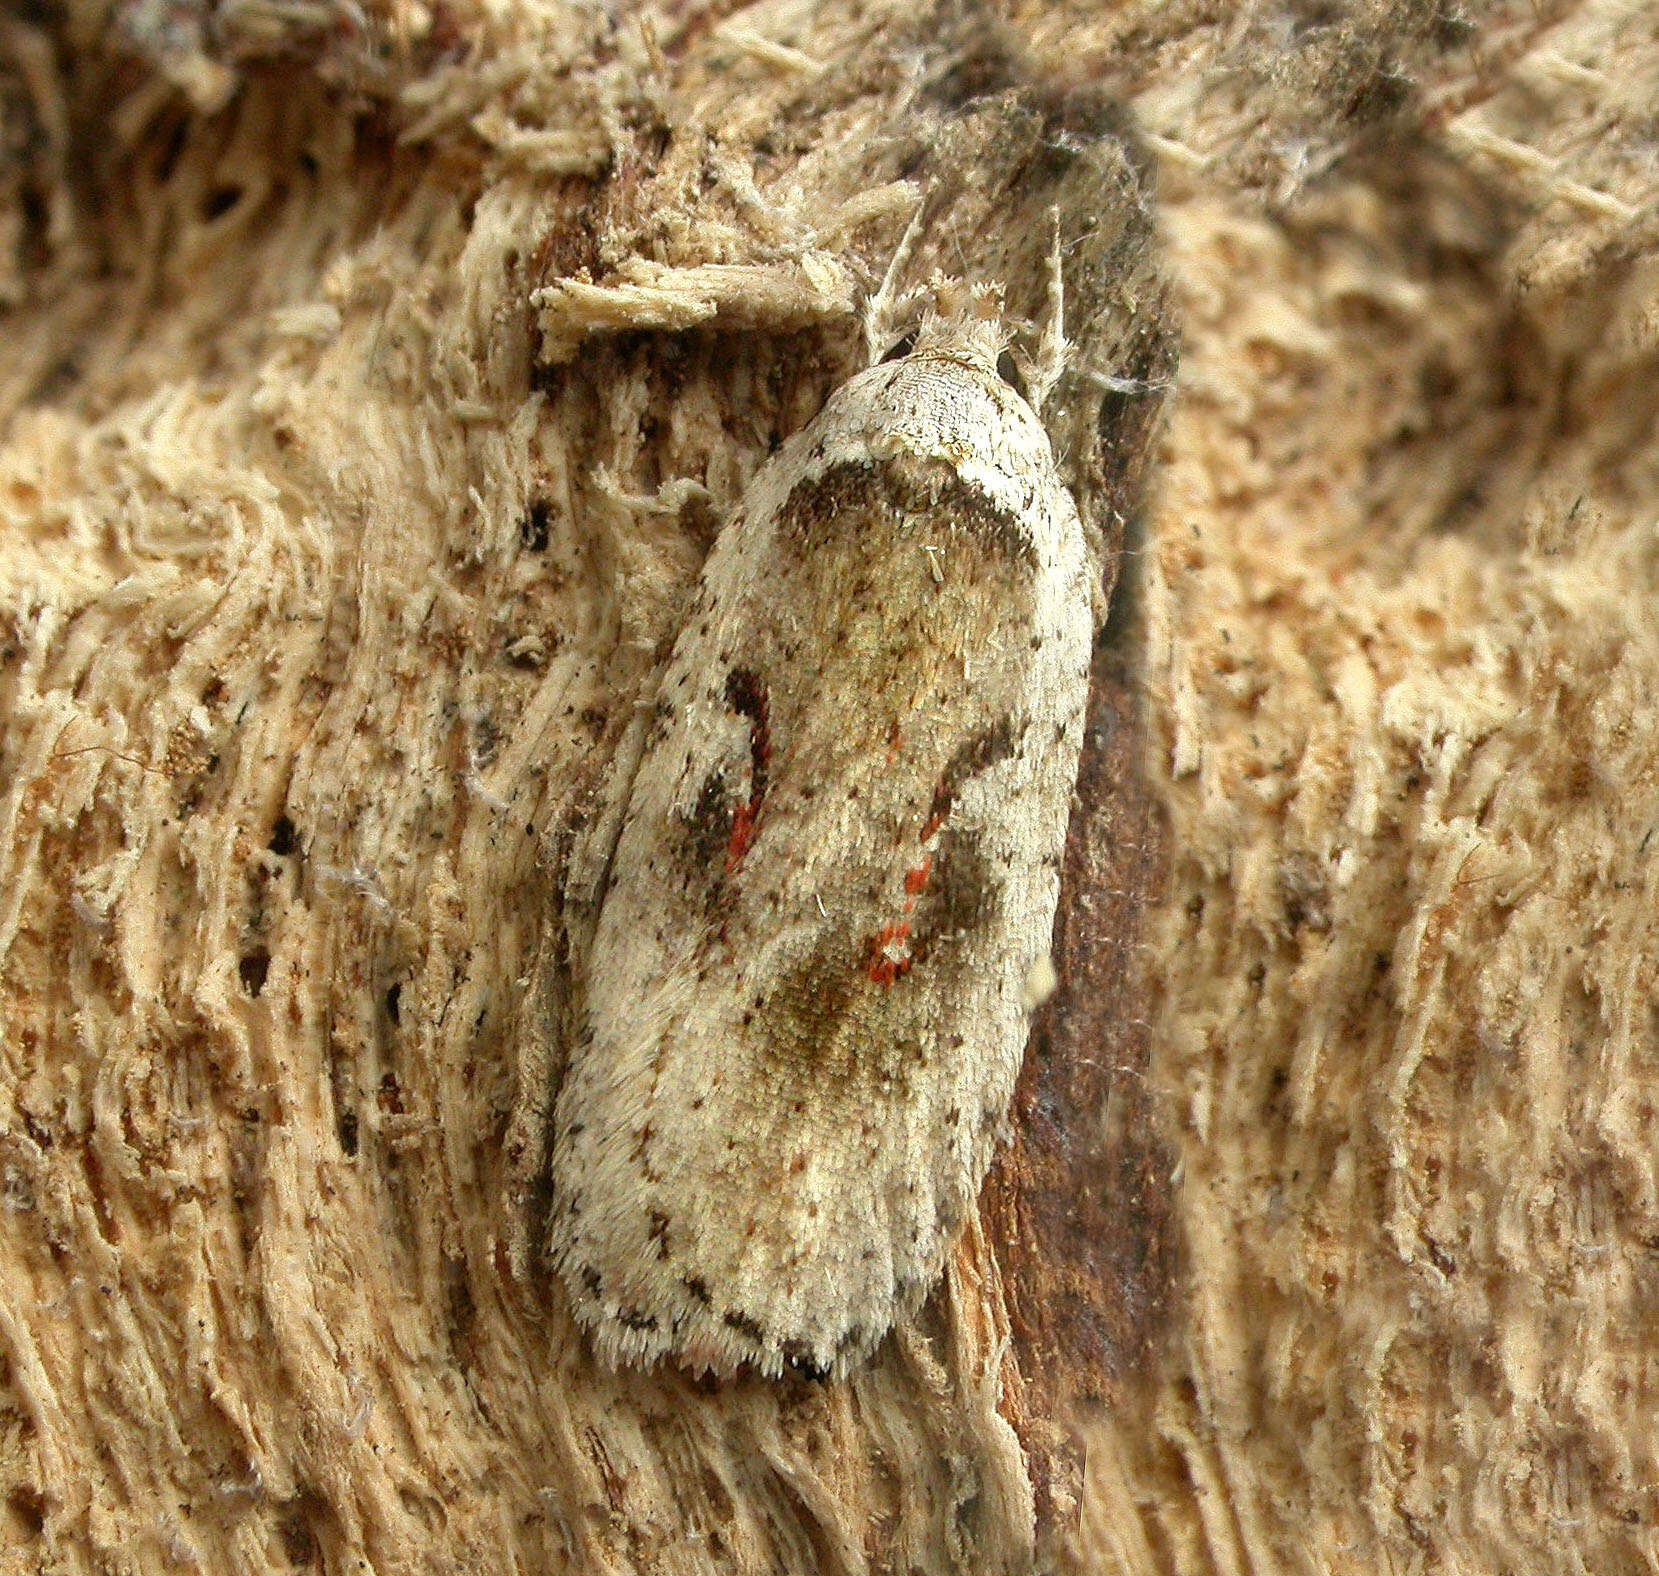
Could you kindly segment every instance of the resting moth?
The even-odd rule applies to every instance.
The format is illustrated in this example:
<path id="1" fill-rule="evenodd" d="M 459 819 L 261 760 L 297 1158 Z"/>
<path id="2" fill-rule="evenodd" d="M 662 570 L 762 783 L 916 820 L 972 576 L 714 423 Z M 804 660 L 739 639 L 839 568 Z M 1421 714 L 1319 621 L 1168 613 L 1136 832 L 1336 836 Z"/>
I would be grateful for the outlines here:
<path id="1" fill-rule="evenodd" d="M 909 354 L 854 375 L 755 476 L 714 546 L 664 676 L 597 919 L 582 1020 L 554 1112 L 552 1253 L 580 1321 L 607 1362 L 644 1363 L 666 1356 L 694 1370 L 843 1375 L 931 1288 L 985 1175 L 1024 1054 L 1033 981 L 1046 967 L 1086 700 L 1093 623 L 1090 564 L 1078 515 L 1034 410 L 996 373 L 996 347 L 982 336 L 933 334 Z"/>

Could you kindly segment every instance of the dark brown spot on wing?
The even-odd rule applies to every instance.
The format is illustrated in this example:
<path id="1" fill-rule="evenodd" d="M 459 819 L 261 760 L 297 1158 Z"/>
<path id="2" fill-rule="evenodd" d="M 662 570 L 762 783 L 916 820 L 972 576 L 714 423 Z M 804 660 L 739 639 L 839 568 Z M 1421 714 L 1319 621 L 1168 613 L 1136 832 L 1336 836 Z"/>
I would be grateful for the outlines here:
<path id="1" fill-rule="evenodd" d="M 748 720 L 750 729 L 750 779 L 748 797 L 734 807 L 725 856 L 725 872 L 728 877 L 736 873 L 753 841 L 767 788 L 771 750 L 768 695 L 765 686 L 753 671 L 745 667 L 736 667 L 728 673 L 725 686 L 726 701 L 733 710 Z"/>
<path id="2" fill-rule="evenodd" d="M 779 512 L 779 542 L 795 541 L 802 552 L 822 551 L 840 532 L 859 528 L 860 518 L 870 512 L 947 519 L 976 538 L 998 557 L 1032 572 L 1037 567 L 1036 553 L 1029 529 L 1021 516 L 1000 506 L 946 461 L 900 454 L 879 463 L 843 461 L 794 487 Z"/>
<path id="3" fill-rule="evenodd" d="M 929 818 L 922 833 L 924 839 L 930 836 L 947 818 L 966 782 L 1013 754 L 1016 729 L 1012 718 L 1004 714 L 987 728 L 965 740 L 951 756 L 935 790 Z"/>
<path id="4" fill-rule="evenodd" d="M 706 1281 L 700 1276 L 683 1277 L 681 1284 L 689 1296 L 700 1305 L 706 1307 L 711 1305 L 711 1295 Z"/>
<path id="5" fill-rule="evenodd" d="M 705 778 L 692 810 L 680 817 L 681 831 L 679 851 L 686 869 L 702 872 L 721 867 L 732 836 L 737 804 L 723 765 L 712 769 Z"/>
<path id="6" fill-rule="evenodd" d="M 909 917 L 865 936 L 831 919 L 819 928 L 810 945 L 754 1009 L 748 1028 L 761 1066 L 770 1076 L 756 1096 L 776 1101 L 780 1091 L 810 1090 L 818 1102 L 858 1101 L 871 1089 L 900 1090 L 926 1061 L 938 1005 L 936 991 L 915 984 L 925 970 L 949 970 L 952 956 L 970 948 L 984 929 L 1000 921 L 1002 894 L 996 871 L 986 857 L 977 832 L 945 830 L 933 854 L 927 881 L 915 898 Z"/>
<path id="7" fill-rule="evenodd" d="M 938 846 L 935 875 L 919 903 L 915 923 L 919 946 L 929 948 L 956 943 L 997 923 L 1001 912 L 1001 885 L 983 849 L 978 832 L 945 829 Z"/>
<path id="8" fill-rule="evenodd" d="M 764 1330 L 760 1323 L 751 1316 L 739 1310 L 727 1310 L 722 1317 L 722 1322 L 729 1328 L 760 1345 L 764 1340 Z"/>

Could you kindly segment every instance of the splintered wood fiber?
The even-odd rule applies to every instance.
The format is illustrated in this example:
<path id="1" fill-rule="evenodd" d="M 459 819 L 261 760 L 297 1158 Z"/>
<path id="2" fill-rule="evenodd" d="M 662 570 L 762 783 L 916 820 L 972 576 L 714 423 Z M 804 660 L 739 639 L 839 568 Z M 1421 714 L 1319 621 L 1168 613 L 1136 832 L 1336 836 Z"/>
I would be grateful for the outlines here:
<path id="1" fill-rule="evenodd" d="M 1156 312 L 1141 169 L 1109 126 L 1062 147 L 1057 117 L 999 44 L 965 80 L 935 17 L 814 9 L 825 66 L 744 26 L 533 4 L 444 15 L 269 13 L 122 10 L 113 28 L 9 24 L 13 307 L 0 363 L 4 754 L 0 793 L 0 1165 L 1 1536 L 24 1559 L 65 1571 L 595 1571 L 1024 1570 L 1073 1521 L 1079 1457 L 1032 1399 L 1053 1375 L 1020 1373 L 992 1246 L 971 1222 L 939 1296 L 847 1383 L 697 1382 L 676 1370 L 612 1373 L 595 1363 L 544 1263 L 544 1133 L 568 1006 L 560 990 L 600 877 L 574 849 L 614 817 L 659 671 L 711 537 L 759 462 L 869 356 L 863 308 L 887 281 L 898 305 L 938 274 L 1004 287 L 1011 321 L 1038 325 L 1063 246 L 1070 314 L 1104 356 Z M 1103 541 L 1095 386 L 1070 374 L 1053 407 L 1076 440 L 1072 483 Z"/>
<path id="2" fill-rule="evenodd" d="M 1172 95 L 1140 106 L 1166 146 L 1161 210 L 1185 339 L 1144 581 L 1151 759 L 1169 804 L 1172 887 L 1153 934 L 1160 995 L 1153 1066 L 1180 1157 L 1186 1301 L 1154 1417 L 1186 1492 L 1148 1471 L 1143 1439 L 1110 1438 L 1095 1460 L 1100 1482 L 1159 1510 L 1131 1521 L 1097 1493 L 1091 1537 L 1136 1569 L 1637 1573 L 1659 1560 L 1659 1431 L 1654 1428 L 1659 1177 L 1655 1164 L 1659 635 L 1659 448 L 1651 123 L 1635 108 L 1659 83 L 1659 42 L 1650 13 L 1583 4 L 1486 14 L 1472 55 L 1448 59 L 1416 85 L 1423 117 L 1299 184 L 1268 174 L 1266 206 L 1223 189 L 1197 156 L 1235 145 L 1233 106 L 1178 120 Z"/>
<path id="3" fill-rule="evenodd" d="M 193 6 L 87 3 L 0 21 L 0 1568 L 84 1573 L 243 1572 L 1643 1572 L 1659 1565 L 1655 943 L 1659 270 L 1653 256 L 1659 33 L 1645 8 L 1608 0 L 1472 5 L 950 4 Z M 1082 1124 L 1147 1146 L 1135 1208 L 1077 1200 L 1134 1228 L 1113 1256 L 1026 1268 L 996 1226 L 971 1225 L 938 1295 L 847 1383 L 716 1384 L 598 1367 L 541 1260 L 545 1116 L 566 1023 L 560 984 L 601 878 L 573 850 L 608 814 L 703 554 L 755 466 L 869 356 L 868 306 L 944 275 L 1005 285 L 1022 352 L 1040 350 L 1060 250 L 1072 365 L 1121 375 L 1085 400 L 1074 375 L 1045 414 L 1099 540 L 1134 526 L 1108 643 L 1140 688 L 1146 781 L 1164 805 L 1169 889 L 1127 939 L 1153 990 L 1100 1055 L 1115 1094 Z M 1110 411 L 1169 398 L 1146 509 L 1089 459 Z M 1076 1286 L 1109 1263 L 1097 1331 L 1044 1362 L 1023 1288 Z M 1166 1287 L 1159 1210 L 1174 1212 L 1180 1266 Z"/>

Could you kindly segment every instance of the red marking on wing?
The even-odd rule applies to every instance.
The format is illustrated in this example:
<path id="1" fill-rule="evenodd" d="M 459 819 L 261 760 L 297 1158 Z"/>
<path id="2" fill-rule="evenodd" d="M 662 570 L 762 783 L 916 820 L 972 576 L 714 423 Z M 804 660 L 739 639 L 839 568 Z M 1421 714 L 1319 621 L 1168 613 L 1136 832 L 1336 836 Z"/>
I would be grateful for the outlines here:
<path id="1" fill-rule="evenodd" d="M 903 885 L 906 894 L 901 911 L 905 918 L 882 927 L 872 939 L 867 970 L 870 980 L 887 988 L 910 970 L 916 960 L 908 946 L 913 930 L 908 916 L 914 913 L 920 894 L 924 891 L 932 869 L 933 855 L 926 852 L 920 864 L 906 872 Z"/>
<path id="2" fill-rule="evenodd" d="M 748 802 L 739 806 L 734 815 L 725 858 L 725 872 L 728 877 L 735 874 L 754 839 L 757 810 L 756 800 L 752 797 Z"/>
<path id="3" fill-rule="evenodd" d="M 908 972 L 914 961 L 907 946 L 912 927 L 907 920 L 884 925 L 873 937 L 867 971 L 869 977 L 874 983 L 889 988 L 899 977 Z"/>

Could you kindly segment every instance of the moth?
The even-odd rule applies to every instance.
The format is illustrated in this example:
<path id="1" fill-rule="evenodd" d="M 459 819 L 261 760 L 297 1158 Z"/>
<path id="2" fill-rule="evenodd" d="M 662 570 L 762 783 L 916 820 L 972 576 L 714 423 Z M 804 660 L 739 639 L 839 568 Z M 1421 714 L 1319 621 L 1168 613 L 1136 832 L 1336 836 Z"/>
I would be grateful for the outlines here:
<path id="1" fill-rule="evenodd" d="M 712 549 L 662 682 L 597 919 L 580 1028 L 554 1108 L 552 1257 L 599 1356 L 613 1364 L 671 1359 L 698 1372 L 845 1375 L 928 1293 L 981 1187 L 1023 1059 L 1035 978 L 1047 965 L 1087 691 L 1093 627 L 1090 561 L 1076 508 L 1034 410 L 996 371 L 994 345 L 936 334 L 906 356 L 854 375 L 754 477 Z"/>

